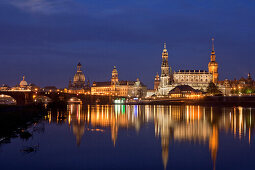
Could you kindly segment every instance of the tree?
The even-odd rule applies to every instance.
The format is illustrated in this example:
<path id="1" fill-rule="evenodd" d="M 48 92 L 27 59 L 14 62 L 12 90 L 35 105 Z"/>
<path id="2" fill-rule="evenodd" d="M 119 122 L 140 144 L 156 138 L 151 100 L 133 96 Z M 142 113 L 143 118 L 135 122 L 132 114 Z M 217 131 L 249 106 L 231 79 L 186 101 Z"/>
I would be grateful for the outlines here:
<path id="1" fill-rule="evenodd" d="M 218 89 L 218 87 L 212 82 L 210 82 L 207 88 L 207 93 L 214 95 L 217 95 L 218 93 L 218 95 L 223 93 Z"/>

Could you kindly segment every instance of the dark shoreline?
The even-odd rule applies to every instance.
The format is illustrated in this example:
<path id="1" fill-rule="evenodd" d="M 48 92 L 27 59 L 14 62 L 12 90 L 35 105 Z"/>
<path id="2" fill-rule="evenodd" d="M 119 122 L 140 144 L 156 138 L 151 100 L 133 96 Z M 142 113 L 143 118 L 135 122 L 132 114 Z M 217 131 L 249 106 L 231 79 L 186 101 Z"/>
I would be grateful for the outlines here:
<path id="1" fill-rule="evenodd" d="M 3 143 L 7 143 L 9 142 L 11 138 L 18 137 L 22 137 L 31 136 L 26 131 L 27 128 L 33 124 L 38 122 L 43 116 L 47 114 L 46 109 L 42 106 L 44 105 L 37 105 L 33 104 L 33 105 L 18 106 L 14 105 L 0 105 L 0 117 L 1 115 L 0 124 L 0 145 Z"/>

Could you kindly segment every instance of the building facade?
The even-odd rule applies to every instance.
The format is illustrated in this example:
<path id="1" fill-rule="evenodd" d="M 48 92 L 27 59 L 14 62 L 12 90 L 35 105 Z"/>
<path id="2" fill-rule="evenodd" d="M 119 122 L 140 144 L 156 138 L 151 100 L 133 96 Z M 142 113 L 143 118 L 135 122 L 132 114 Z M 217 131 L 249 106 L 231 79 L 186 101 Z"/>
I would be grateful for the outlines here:
<path id="1" fill-rule="evenodd" d="M 135 81 L 120 81 L 118 77 L 118 72 L 115 66 L 114 67 L 112 72 L 111 81 L 103 82 L 93 82 L 93 84 L 91 88 L 91 94 L 94 95 L 107 95 L 114 96 L 133 97 L 143 97 L 146 95 L 147 87 L 138 79 Z"/>
<path id="2" fill-rule="evenodd" d="M 86 85 L 86 81 L 85 76 L 81 69 L 82 67 L 81 63 L 79 62 L 77 65 L 77 71 L 74 76 L 73 79 L 73 81 L 69 81 L 68 90 L 69 93 L 91 93 L 89 92 L 90 90 L 89 83 L 88 81 Z"/>
<path id="3" fill-rule="evenodd" d="M 206 90 L 206 89 L 208 85 L 213 79 L 213 78 L 212 74 L 204 70 L 179 70 L 178 72 L 174 72 L 173 76 L 174 78 L 174 84 L 177 85 L 188 85 L 196 89 Z"/>
<path id="4" fill-rule="evenodd" d="M 154 84 L 154 90 L 158 90 L 158 89 L 160 82 L 160 78 L 158 72 L 156 76 L 155 75 Z"/>
<path id="5" fill-rule="evenodd" d="M 212 46 L 211 59 L 208 65 L 208 70 L 210 71 L 200 70 L 180 70 L 176 72 L 172 72 L 172 70 L 168 63 L 168 53 L 166 48 L 166 44 L 164 44 L 164 48 L 162 54 L 161 74 L 160 78 L 160 82 L 158 87 L 155 92 L 157 96 L 165 96 L 169 94 L 167 93 L 177 86 L 183 85 L 187 85 L 197 90 L 206 91 L 207 88 L 210 82 L 218 83 L 218 65 L 216 61 L 215 53 L 214 48 L 214 39 L 212 39 Z M 156 77 L 154 81 L 154 87 L 156 83 Z"/>
<path id="6" fill-rule="evenodd" d="M 223 81 L 218 81 L 219 90 L 225 95 L 248 95 L 255 94 L 255 82 L 252 78 L 250 73 L 249 72 L 247 78 L 242 77 L 239 79 L 230 80 L 226 79 Z"/>

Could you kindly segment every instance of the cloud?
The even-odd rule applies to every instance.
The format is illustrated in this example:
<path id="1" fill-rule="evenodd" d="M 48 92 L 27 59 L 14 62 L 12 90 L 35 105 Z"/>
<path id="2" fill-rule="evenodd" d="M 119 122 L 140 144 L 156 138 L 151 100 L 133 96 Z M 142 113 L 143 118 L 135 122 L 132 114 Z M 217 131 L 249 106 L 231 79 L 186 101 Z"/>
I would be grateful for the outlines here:
<path id="1" fill-rule="evenodd" d="M 22 10 L 29 12 L 37 13 L 48 14 L 64 12 L 68 11 L 70 6 L 68 5 L 72 4 L 73 1 L 69 0 L 5 0 L 4 2 L 8 4 L 10 4 Z"/>

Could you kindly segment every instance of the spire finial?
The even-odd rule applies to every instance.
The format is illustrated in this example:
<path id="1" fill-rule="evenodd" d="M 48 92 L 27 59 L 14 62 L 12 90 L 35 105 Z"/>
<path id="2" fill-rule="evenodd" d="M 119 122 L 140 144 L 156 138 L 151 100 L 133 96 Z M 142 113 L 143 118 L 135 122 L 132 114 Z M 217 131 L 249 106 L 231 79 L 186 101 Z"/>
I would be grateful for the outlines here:
<path id="1" fill-rule="evenodd" d="M 212 39 L 212 51 L 214 51 L 214 36 Z"/>
<path id="2" fill-rule="evenodd" d="M 25 79 L 25 75 L 23 75 L 23 82 Z"/>
<path id="3" fill-rule="evenodd" d="M 80 61 L 77 65 L 77 71 L 81 71 L 81 64 Z"/>
<path id="4" fill-rule="evenodd" d="M 164 42 L 164 49 L 166 49 L 166 42 Z"/>

